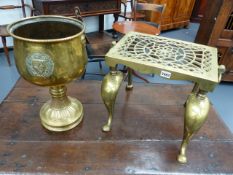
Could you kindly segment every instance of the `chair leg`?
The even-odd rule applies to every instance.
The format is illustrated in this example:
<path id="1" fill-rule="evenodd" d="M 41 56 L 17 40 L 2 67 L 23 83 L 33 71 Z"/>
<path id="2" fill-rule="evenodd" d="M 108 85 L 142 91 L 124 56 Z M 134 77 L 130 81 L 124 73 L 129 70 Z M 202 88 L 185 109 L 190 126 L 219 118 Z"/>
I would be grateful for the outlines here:
<path id="1" fill-rule="evenodd" d="M 133 70 L 132 69 L 132 74 L 142 80 L 147 83 L 150 83 L 147 79 L 143 77 L 138 74 Z"/>
<path id="2" fill-rule="evenodd" d="M 6 43 L 6 37 L 5 36 L 1 36 L 2 41 L 3 45 L 4 52 L 6 56 L 7 60 L 9 66 L 11 66 L 11 64 L 8 50 Z"/>
<path id="3" fill-rule="evenodd" d="M 130 68 L 128 68 L 128 76 L 127 74 L 128 78 L 128 82 L 126 86 L 126 90 L 132 90 L 133 88 L 133 74 L 136 78 L 137 77 L 142 80 L 146 82 L 147 83 L 149 83 L 149 81 L 135 72 L 135 71 Z"/>
<path id="4" fill-rule="evenodd" d="M 99 63 L 99 67 L 102 71 L 102 64 L 100 60 Z"/>
<path id="5" fill-rule="evenodd" d="M 114 29 L 112 33 L 112 38 L 114 39 L 118 39 L 118 34 Z"/>

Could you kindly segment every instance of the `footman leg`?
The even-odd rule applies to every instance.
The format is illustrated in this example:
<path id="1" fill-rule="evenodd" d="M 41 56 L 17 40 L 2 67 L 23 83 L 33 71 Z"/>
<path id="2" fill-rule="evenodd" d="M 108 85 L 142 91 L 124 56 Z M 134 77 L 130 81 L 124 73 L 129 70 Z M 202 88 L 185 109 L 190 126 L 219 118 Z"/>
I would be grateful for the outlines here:
<path id="1" fill-rule="evenodd" d="M 208 98 L 205 94 L 206 92 L 200 90 L 196 93 L 191 93 L 188 98 L 186 104 L 185 114 L 184 125 L 184 133 L 183 140 L 181 145 L 180 152 L 178 156 L 178 161 L 181 163 L 185 163 L 187 162 L 186 153 L 187 147 L 190 140 L 194 133 L 196 133 L 201 127 L 206 120 L 207 118 L 210 106 L 210 104 Z"/>
<path id="2" fill-rule="evenodd" d="M 133 78 L 132 71 L 134 71 L 130 68 L 128 68 L 128 82 L 126 86 L 126 90 L 132 90 L 133 88 Z"/>
<path id="3" fill-rule="evenodd" d="M 113 70 L 105 76 L 102 82 L 101 89 L 101 95 L 105 105 L 108 111 L 108 120 L 107 122 L 102 128 L 103 131 L 110 131 L 111 129 L 111 125 L 113 114 L 116 97 L 120 87 L 121 83 L 123 79 L 123 72 Z"/>
<path id="4" fill-rule="evenodd" d="M 195 83 L 193 88 L 191 92 L 193 94 L 197 94 L 199 90 L 199 84 L 197 83 Z M 186 107 L 186 104 L 189 97 L 188 97 L 184 104 L 184 107 Z"/>
<path id="5" fill-rule="evenodd" d="M 192 93 L 197 94 L 199 90 L 199 84 L 197 83 L 195 83 L 193 89 L 192 88 Z"/>

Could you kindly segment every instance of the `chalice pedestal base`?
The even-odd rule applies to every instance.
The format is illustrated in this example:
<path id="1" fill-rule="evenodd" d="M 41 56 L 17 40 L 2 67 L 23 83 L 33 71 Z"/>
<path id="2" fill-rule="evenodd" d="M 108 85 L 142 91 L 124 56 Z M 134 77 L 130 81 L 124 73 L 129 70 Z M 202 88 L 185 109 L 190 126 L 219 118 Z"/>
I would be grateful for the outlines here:
<path id="1" fill-rule="evenodd" d="M 52 97 L 52 99 L 46 102 L 42 107 L 40 111 L 40 117 L 42 125 L 47 129 L 51 131 L 61 132 L 62 131 L 66 131 L 71 129 L 78 125 L 82 120 L 83 116 L 83 107 L 81 103 L 81 102 L 74 98 L 66 96 L 66 87 L 64 86 L 60 86 L 56 87 L 50 87 L 50 93 Z"/>

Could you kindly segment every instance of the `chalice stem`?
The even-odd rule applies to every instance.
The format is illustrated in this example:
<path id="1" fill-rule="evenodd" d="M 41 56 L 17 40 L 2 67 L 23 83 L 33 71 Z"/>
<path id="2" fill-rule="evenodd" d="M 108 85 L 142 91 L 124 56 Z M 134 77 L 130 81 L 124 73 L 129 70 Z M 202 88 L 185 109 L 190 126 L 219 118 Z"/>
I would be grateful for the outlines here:
<path id="1" fill-rule="evenodd" d="M 66 94 L 67 89 L 66 86 L 51 86 L 49 90 L 52 97 L 51 103 L 51 107 L 54 108 L 62 108 L 70 104 L 70 100 L 68 98 Z"/>
<path id="2" fill-rule="evenodd" d="M 52 97 L 51 100 L 47 101 L 42 107 L 40 111 L 40 116 L 42 125 L 47 129 L 51 131 L 65 131 L 73 128 L 79 124 L 82 120 L 83 116 L 83 107 L 81 103 L 76 99 L 75 98 L 69 97 L 66 95 L 66 90 L 67 92 L 66 86 L 62 85 L 58 85 L 60 86 L 54 86 L 50 87 L 50 93 Z"/>
<path id="3" fill-rule="evenodd" d="M 102 82 L 101 89 L 101 95 L 104 103 L 107 109 L 108 113 L 108 119 L 107 123 L 103 126 L 102 130 L 105 131 L 110 131 L 111 129 L 111 125 L 113 116 L 114 108 L 116 97 L 120 87 L 121 83 L 123 79 L 123 73 L 119 71 L 111 71 L 111 72 L 107 74 L 104 78 Z"/>
<path id="4" fill-rule="evenodd" d="M 206 120 L 209 112 L 210 104 L 208 98 L 205 94 L 207 92 L 200 90 L 195 94 L 196 93 L 191 93 L 188 98 L 186 104 L 185 114 L 184 125 L 184 135 L 180 150 L 180 152 L 178 156 L 178 161 L 181 163 L 186 163 L 187 161 L 186 153 L 188 144 L 193 135 L 200 129 Z"/>

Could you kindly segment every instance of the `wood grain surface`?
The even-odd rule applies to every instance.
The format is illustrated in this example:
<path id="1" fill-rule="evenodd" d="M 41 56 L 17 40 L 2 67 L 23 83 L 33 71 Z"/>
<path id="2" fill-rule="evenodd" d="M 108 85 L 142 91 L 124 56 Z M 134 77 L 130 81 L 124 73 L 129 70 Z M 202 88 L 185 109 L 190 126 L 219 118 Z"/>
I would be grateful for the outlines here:
<path id="1" fill-rule="evenodd" d="M 184 174 L 233 173 L 233 139 L 232 135 L 217 115 L 213 108 L 211 108 L 208 120 L 199 132 L 192 140 L 188 149 L 188 163 L 184 165 L 179 164 L 176 160 L 182 138 L 183 126 L 183 117 L 184 109 L 183 104 L 192 88 L 190 85 L 137 84 L 135 84 L 133 91 L 125 91 L 125 84 L 121 86 L 119 94 L 116 101 L 115 114 L 111 132 L 105 133 L 101 131 L 101 127 L 105 122 L 107 118 L 107 112 L 102 102 L 100 94 L 101 81 L 78 80 L 68 85 L 68 95 L 75 97 L 83 103 L 84 109 L 84 120 L 80 125 L 69 131 L 61 133 L 49 132 L 40 125 L 39 112 L 40 108 L 45 101 L 49 99 L 48 88 L 35 86 L 20 79 L 12 91 L 0 106 L 0 174 L 13 174 L 17 173 L 42 174 L 89 174 L 93 175 L 138 174 L 169 174 L 180 173 Z"/>

